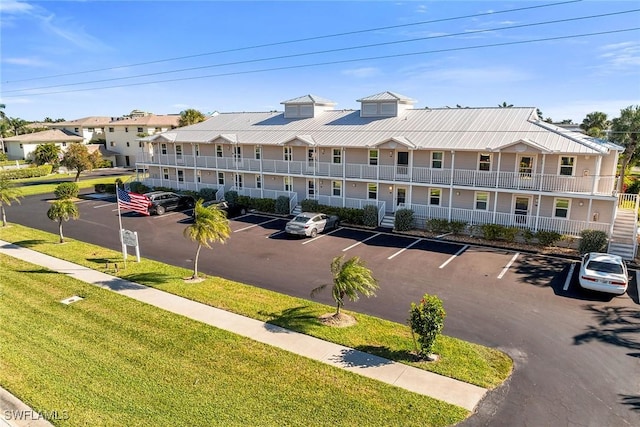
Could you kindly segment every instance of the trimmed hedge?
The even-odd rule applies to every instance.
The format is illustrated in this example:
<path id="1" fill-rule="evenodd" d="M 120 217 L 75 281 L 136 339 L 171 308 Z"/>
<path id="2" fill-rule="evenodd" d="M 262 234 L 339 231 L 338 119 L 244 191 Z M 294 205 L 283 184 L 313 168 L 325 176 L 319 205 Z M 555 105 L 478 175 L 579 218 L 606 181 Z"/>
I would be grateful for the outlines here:
<path id="1" fill-rule="evenodd" d="M 591 252 L 606 252 L 608 241 L 606 233 L 602 231 L 597 230 L 585 229 L 580 233 L 581 239 L 579 246 L 579 253 L 582 255 Z"/>
<path id="2" fill-rule="evenodd" d="M 290 214 L 290 198 L 286 196 L 280 196 L 276 199 L 275 206 L 275 213 L 277 214 L 286 215 Z"/>
<path id="3" fill-rule="evenodd" d="M 0 174 L 8 179 L 17 179 L 37 177 L 46 176 L 52 173 L 52 165 L 42 165 L 39 166 L 1 171 Z"/>
<path id="4" fill-rule="evenodd" d="M 76 198 L 79 193 L 79 186 L 74 182 L 64 182 L 56 186 L 54 193 L 58 199 L 64 200 L 65 199 L 69 199 Z"/>
<path id="5" fill-rule="evenodd" d="M 394 222 L 394 229 L 398 231 L 408 231 L 414 229 L 414 214 L 413 210 L 409 209 L 400 209 L 396 211 Z"/>
<path id="6" fill-rule="evenodd" d="M 378 227 L 378 210 L 376 206 L 372 205 L 368 205 L 363 208 L 363 215 L 362 222 L 364 226 L 371 227 Z"/>

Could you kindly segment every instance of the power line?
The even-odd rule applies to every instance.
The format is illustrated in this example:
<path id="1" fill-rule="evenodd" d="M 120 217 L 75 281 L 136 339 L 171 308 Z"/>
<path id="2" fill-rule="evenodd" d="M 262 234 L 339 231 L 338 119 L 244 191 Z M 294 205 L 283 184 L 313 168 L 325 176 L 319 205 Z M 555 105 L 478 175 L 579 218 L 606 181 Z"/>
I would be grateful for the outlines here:
<path id="1" fill-rule="evenodd" d="M 29 96 L 35 96 L 88 91 L 127 87 L 161 83 L 167 83 L 188 80 L 196 80 L 217 77 L 250 74 L 273 71 L 278 71 L 290 69 L 296 69 L 356 62 L 374 60 L 404 57 L 447 52 L 506 46 L 541 42 L 594 36 L 635 31 L 640 30 L 640 27 L 621 29 L 590 33 L 551 37 L 519 41 L 452 48 L 390 55 L 333 61 L 308 64 L 295 65 L 252 70 L 223 73 L 200 76 L 151 81 L 100 87 L 48 92 L 29 94 Z M 25 95 L 8 95 L 3 98 L 14 98 Z"/>
<path id="2" fill-rule="evenodd" d="M 87 84 L 126 80 L 144 77 L 148 77 L 190 71 L 234 65 L 237 65 L 292 58 L 315 55 L 348 51 L 352 50 L 400 44 L 436 39 L 498 31 L 562 23 L 590 19 L 640 12 L 640 8 L 631 10 L 579 17 L 570 18 L 494 28 L 433 36 L 423 37 L 404 40 L 378 43 L 317 51 L 255 59 L 200 66 L 166 71 L 162 71 L 137 75 L 70 83 L 4 91 L 4 94 L 29 91 L 82 85 Z"/>
<path id="3" fill-rule="evenodd" d="M 105 71 L 155 64 L 193 58 L 240 51 L 270 47 L 303 42 L 361 34 L 370 32 L 408 27 L 436 23 L 493 15 L 562 5 L 581 2 L 584 0 L 570 0 L 568 1 L 511 9 L 460 16 L 427 21 L 422 21 L 413 23 L 379 27 L 361 30 L 331 34 L 291 40 L 216 51 L 170 58 L 118 66 L 67 73 L 9 81 L 5 81 L 4 84 L 46 79 Z"/>

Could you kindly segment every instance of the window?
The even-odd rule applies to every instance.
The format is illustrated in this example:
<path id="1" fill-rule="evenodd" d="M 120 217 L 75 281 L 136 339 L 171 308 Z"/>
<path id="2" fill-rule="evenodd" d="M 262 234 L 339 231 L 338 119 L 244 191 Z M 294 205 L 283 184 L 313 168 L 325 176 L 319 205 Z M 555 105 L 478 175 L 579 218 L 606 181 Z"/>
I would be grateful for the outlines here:
<path id="1" fill-rule="evenodd" d="M 115 146 L 115 142 L 113 141 L 111 141 L 110 144 L 111 147 L 114 147 Z"/>
<path id="2" fill-rule="evenodd" d="M 283 177 L 283 185 L 284 191 L 293 191 L 292 183 L 291 181 L 291 177 L 285 176 L 287 177 Z"/>
<path id="3" fill-rule="evenodd" d="M 438 188 L 430 188 L 429 191 L 429 197 L 428 204 L 431 205 L 436 206 L 440 206 L 441 202 L 441 194 L 442 190 Z"/>
<path id="4" fill-rule="evenodd" d="M 262 188 L 262 180 L 260 175 L 255 175 L 255 184 L 257 189 Z"/>
<path id="5" fill-rule="evenodd" d="M 169 169 L 167 168 L 163 168 L 163 177 L 165 180 L 169 180 Z"/>
<path id="6" fill-rule="evenodd" d="M 128 132 L 128 127 L 125 127 L 125 132 Z"/>
<path id="7" fill-rule="evenodd" d="M 176 158 L 178 159 L 182 159 L 182 145 L 176 145 L 175 148 Z"/>
<path id="8" fill-rule="evenodd" d="M 194 148 L 195 152 L 195 155 L 196 157 L 200 155 L 199 148 L 199 144 L 195 144 Z"/>
<path id="9" fill-rule="evenodd" d="M 241 146 L 236 146 L 233 146 L 233 157 L 235 162 L 240 162 L 242 158 Z"/>
<path id="10" fill-rule="evenodd" d="M 340 181 L 332 181 L 332 195 L 334 196 L 341 197 L 342 195 L 342 182 Z"/>
<path id="11" fill-rule="evenodd" d="M 573 157 L 568 157 L 562 156 L 564 157 L 560 157 L 560 162 L 559 175 L 566 176 L 573 176 L 575 158 Z"/>
<path id="12" fill-rule="evenodd" d="M 137 130 L 138 133 L 142 133 L 144 132 L 142 127 L 138 127 Z"/>
<path id="13" fill-rule="evenodd" d="M 478 210 L 488 210 L 489 194 L 488 192 L 476 192 L 475 195 L 475 209 Z"/>
<path id="14" fill-rule="evenodd" d="M 201 181 L 201 171 L 199 170 L 197 170 L 196 174 L 197 178 L 197 182 L 200 183 Z"/>
<path id="15" fill-rule="evenodd" d="M 93 132 L 96 130 L 94 128 L 90 127 L 89 129 L 88 127 L 88 132 Z"/>
<path id="16" fill-rule="evenodd" d="M 435 169 L 442 169 L 443 167 L 444 152 L 432 152 L 431 155 L 431 167 Z"/>
<path id="17" fill-rule="evenodd" d="M 315 150 L 313 149 L 308 149 L 308 166 L 313 167 L 315 162 Z"/>
<path id="18" fill-rule="evenodd" d="M 130 142 L 127 141 L 126 144 L 127 147 L 130 147 Z"/>
<path id="19" fill-rule="evenodd" d="M 376 200 L 377 198 L 377 184 L 373 183 L 369 183 L 367 186 L 368 190 L 368 199 L 372 200 Z"/>
<path id="20" fill-rule="evenodd" d="M 66 142 L 62 142 L 62 146 L 65 147 L 67 146 L 67 143 Z"/>
<path id="21" fill-rule="evenodd" d="M 21 143 L 20 142 L 19 146 L 22 150 L 23 147 L 23 144 Z"/>
<path id="22" fill-rule="evenodd" d="M 491 154 L 481 154 L 483 153 L 479 154 L 479 159 L 478 170 L 481 171 L 490 171 L 491 169 Z"/>
<path id="23" fill-rule="evenodd" d="M 315 183 L 313 179 L 310 179 L 307 181 L 308 185 L 308 196 L 310 199 L 314 199 L 315 197 Z"/>
<path id="24" fill-rule="evenodd" d="M 342 162 L 342 150 L 340 149 L 333 149 L 332 152 L 332 162 L 335 164 L 341 164 Z"/>
<path id="25" fill-rule="evenodd" d="M 378 158 L 379 154 L 378 150 L 369 150 L 369 165 L 373 165 L 374 166 L 378 165 Z"/>
<path id="26" fill-rule="evenodd" d="M 222 172 L 218 172 L 218 184 L 224 186 L 225 184 L 224 173 Z"/>
<path id="27" fill-rule="evenodd" d="M 182 170 L 178 170 L 177 172 L 178 182 L 184 182 L 184 171 Z"/>
<path id="28" fill-rule="evenodd" d="M 139 143 L 139 148 L 142 148 L 143 147 L 143 143 L 141 140 Z"/>
<path id="29" fill-rule="evenodd" d="M 79 132 L 79 128 L 74 128 L 74 132 L 77 133 Z"/>
<path id="30" fill-rule="evenodd" d="M 260 160 L 261 158 L 261 148 L 260 146 L 256 146 L 255 149 L 255 153 L 254 157 L 256 160 Z"/>
<path id="31" fill-rule="evenodd" d="M 286 161 L 291 161 L 292 159 L 292 148 L 290 147 L 283 147 L 283 160 Z"/>
<path id="32" fill-rule="evenodd" d="M 113 133 L 114 131 L 114 127 L 110 127 L 108 128 L 110 133 Z"/>
<path id="33" fill-rule="evenodd" d="M 558 198 L 554 200 L 554 217 L 559 218 L 568 218 L 568 214 L 570 203 L 569 199 L 562 199 Z"/>
<path id="34" fill-rule="evenodd" d="M 235 174 L 234 175 L 234 183 L 236 188 L 238 189 L 242 189 L 243 187 L 243 179 L 242 174 L 237 173 Z"/>
<path id="35" fill-rule="evenodd" d="M 161 153 L 162 155 L 166 155 L 167 153 L 167 145 L 164 143 L 162 143 L 161 146 Z"/>
<path id="36" fill-rule="evenodd" d="M 216 144 L 216 157 L 220 157 L 219 158 L 223 157 L 223 146 L 218 144 L 217 146 Z"/>

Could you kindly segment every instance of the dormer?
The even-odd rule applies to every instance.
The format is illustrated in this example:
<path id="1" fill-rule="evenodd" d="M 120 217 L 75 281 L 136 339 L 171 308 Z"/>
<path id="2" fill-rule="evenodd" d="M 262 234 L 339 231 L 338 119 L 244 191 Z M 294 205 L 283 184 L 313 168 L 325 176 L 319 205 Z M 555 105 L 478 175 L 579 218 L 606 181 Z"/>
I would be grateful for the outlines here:
<path id="1" fill-rule="evenodd" d="M 332 110 L 336 103 L 326 99 L 313 95 L 306 95 L 301 97 L 296 98 L 281 102 L 285 107 L 284 117 L 288 119 L 309 118 L 315 117 L 327 109 Z"/>
<path id="2" fill-rule="evenodd" d="M 411 108 L 416 102 L 415 100 L 396 93 L 387 91 L 356 100 L 361 103 L 360 116 L 363 117 L 397 117 L 404 111 Z"/>

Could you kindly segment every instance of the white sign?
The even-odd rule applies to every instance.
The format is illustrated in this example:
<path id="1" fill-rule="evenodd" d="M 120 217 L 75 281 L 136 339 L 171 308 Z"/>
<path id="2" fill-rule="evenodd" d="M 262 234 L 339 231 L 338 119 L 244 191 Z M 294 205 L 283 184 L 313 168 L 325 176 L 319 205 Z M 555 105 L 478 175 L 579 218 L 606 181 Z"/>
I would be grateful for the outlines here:
<path id="1" fill-rule="evenodd" d="M 137 235 L 137 233 L 129 230 L 122 229 L 122 241 L 124 245 L 131 246 L 138 246 Z"/>

